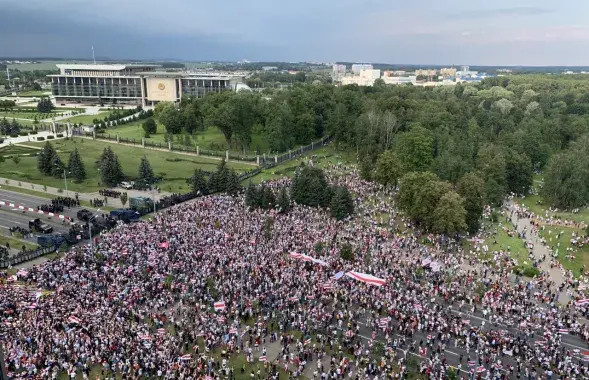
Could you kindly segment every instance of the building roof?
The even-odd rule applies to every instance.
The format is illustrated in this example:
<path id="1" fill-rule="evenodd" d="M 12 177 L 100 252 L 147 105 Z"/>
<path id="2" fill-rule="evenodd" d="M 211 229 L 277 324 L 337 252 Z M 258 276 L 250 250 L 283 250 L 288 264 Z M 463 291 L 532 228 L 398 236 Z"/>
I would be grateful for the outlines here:
<path id="1" fill-rule="evenodd" d="M 103 71 L 120 71 L 129 68 L 151 68 L 162 67 L 159 65 L 152 65 L 144 64 L 146 65 L 128 64 L 57 64 L 56 66 L 60 69 L 86 70 Z"/>

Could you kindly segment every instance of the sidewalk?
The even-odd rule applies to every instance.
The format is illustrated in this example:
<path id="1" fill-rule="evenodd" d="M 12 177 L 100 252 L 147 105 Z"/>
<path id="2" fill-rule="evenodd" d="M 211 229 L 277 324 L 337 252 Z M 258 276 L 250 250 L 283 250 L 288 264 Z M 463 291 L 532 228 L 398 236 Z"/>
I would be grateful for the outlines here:
<path id="1" fill-rule="evenodd" d="M 510 219 L 515 226 L 517 231 L 521 233 L 525 230 L 527 239 L 525 240 L 533 242 L 533 250 L 532 250 L 535 260 L 542 260 L 545 256 L 545 260 L 540 263 L 540 269 L 549 274 L 550 280 L 554 283 L 555 291 L 565 280 L 564 274 L 560 268 L 556 267 L 551 267 L 550 262 L 551 262 L 552 254 L 546 246 L 541 243 L 541 238 L 532 226 L 528 218 L 518 218 L 515 212 Z M 566 304 L 571 298 L 564 291 L 559 294 L 559 302 L 562 304 Z M 508 203 L 509 211 L 513 205 L 512 200 Z"/>

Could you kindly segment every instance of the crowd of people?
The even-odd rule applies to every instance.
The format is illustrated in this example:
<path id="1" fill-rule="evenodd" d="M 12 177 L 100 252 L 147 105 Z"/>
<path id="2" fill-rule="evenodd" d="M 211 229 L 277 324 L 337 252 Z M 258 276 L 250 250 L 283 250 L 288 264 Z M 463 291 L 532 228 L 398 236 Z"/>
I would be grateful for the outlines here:
<path id="1" fill-rule="evenodd" d="M 558 291 L 546 275 L 528 282 L 515 278 L 507 267 L 475 264 L 458 243 L 440 236 L 423 236 L 394 212 L 393 191 L 360 179 L 354 167 L 332 165 L 327 171 L 329 182 L 348 187 L 355 198 L 355 216 L 348 221 L 336 221 L 324 210 L 296 205 L 287 213 L 245 208 L 243 197 L 207 196 L 161 211 L 150 221 L 118 226 L 100 237 L 97 246 L 75 247 L 63 257 L 3 278 L 0 293 L 1 336 L 7 368 L 13 378 L 55 378 L 59 375 L 87 378 L 96 373 L 102 378 L 142 379 L 283 378 L 305 374 L 316 379 L 361 379 L 404 378 L 414 370 L 433 380 L 445 378 L 494 379 L 588 378 L 589 372 L 584 353 L 566 344 L 565 339 L 575 339 L 576 344 L 587 346 L 589 331 L 583 318 L 589 303 L 574 302 L 562 307 L 555 301 Z M 385 280 L 380 287 L 344 275 L 353 271 Z M 339 251 L 343 245 L 353 246 L 353 260 L 340 258 Z M 290 184 L 288 178 L 268 183 L 275 191 Z M 317 261 L 300 260 L 291 253 L 304 253 Z"/>

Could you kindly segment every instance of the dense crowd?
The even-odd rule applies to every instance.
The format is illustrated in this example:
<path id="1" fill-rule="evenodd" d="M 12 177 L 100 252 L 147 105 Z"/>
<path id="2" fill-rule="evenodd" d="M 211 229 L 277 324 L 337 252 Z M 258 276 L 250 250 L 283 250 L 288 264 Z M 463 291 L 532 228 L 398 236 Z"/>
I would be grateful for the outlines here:
<path id="1" fill-rule="evenodd" d="M 310 372 L 314 378 L 406 378 L 409 369 L 420 371 L 430 379 L 441 379 L 452 371 L 460 378 L 572 378 L 587 378 L 589 371 L 583 353 L 564 345 L 563 340 L 574 335 L 577 343 L 587 345 L 589 330 L 579 317 L 587 306 L 561 306 L 555 301 L 558 291 L 546 276 L 525 282 L 513 277 L 507 268 L 475 264 L 457 243 L 441 236 L 423 235 L 413 231 L 411 224 L 395 214 L 391 191 L 360 179 L 354 169 L 335 165 L 328 170 L 329 182 L 347 186 L 355 196 L 356 210 L 353 220 L 338 222 L 322 210 L 296 205 L 287 213 L 246 209 L 243 197 L 209 196 L 164 210 L 151 221 L 119 226 L 101 237 L 94 253 L 90 246 L 76 247 L 62 258 L 6 278 L 0 294 L 1 333 L 7 367 L 13 378 L 55 378 L 60 374 L 88 378 L 93 367 L 99 364 L 102 377 L 144 378 L 181 379 L 246 377 L 255 378 L 277 378 L 282 370 L 294 377 Z M 351 271 L 370 274 L 386 281 L 383 286 L 370 285 L 341 274 Z M 354 260 L 341 259 L 338 252 L 344 244 L 353 246 Z M 290 253 L 306 253 L 318 262 L 295 259 Z M 275 189 L 289 185 L 288 179 L 269 183 Z M 255 365 L 233 365 L 235 356 Z M 483 318 L 487 325 L 474 322 Z"/>

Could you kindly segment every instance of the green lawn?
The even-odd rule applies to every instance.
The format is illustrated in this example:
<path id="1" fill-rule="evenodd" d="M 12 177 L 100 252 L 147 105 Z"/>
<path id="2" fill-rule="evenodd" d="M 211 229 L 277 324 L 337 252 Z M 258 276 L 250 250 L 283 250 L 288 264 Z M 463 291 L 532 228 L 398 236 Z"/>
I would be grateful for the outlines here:
<path id="1" fill-rule="evenodd" d="M 16 250 L 21 250 L 23 244 L 26 248 L 26 250 L 34 250 L 40 247 L 36 244 L 32 243 L 28 241 L 13 237 L 12 236 L 0 235 L 0 246 L 5 247 L 7 243 L 9 243 L 11 248 L 18 249 Z"/>
<path id="2" fill-rule="evenodd" d="M 251 182 L 257 184 L 263 181 L 267 181 L 280 178 L 284 176 L 292 176 L 295 170 L 302 162 L 307 163 L 310 157 L 314 155 L 316 156 L 315 161 L 316 166 L 324 169 L 328 167 L 339 163 L 348 165 L 356 162 L 356 153 L 352 150 L 346 150 L 338 149 L 332 144 L 326 146 L 307 153 L 301 157 L 291 160 L 268 169 L 263 170 L 261 173 L 244 182 L 248 184 L 251 179 Z M 267 159 L 273 159 L 273 157 Z"/>
<path id="3" fill-rule="evenodd" d="M 589 246 L 578 247 L 571 245 L 572 233 L 576 231 L 579 236 L 585 236 L 585 232 L 581 229 L 557 226 L 548 226 L 547 224 L 544 231 L 540 230 L 541 236 L 545 238 L 548 246 L 551 247 L 554 253 L 558 252 L 558 259 L 565 268 L 573 271 L 576 277 L 581 274 L 581 269 L 585 264 L 586 270 L 589 269 Z M 574 260 L 567 257 L 567 250 L 572 247 L 573 249 Z M 564 232 L 558 239 L 557 236 L 558 232 Z"/>
<path id="4" fill-rule="evenodd" d="M 29 147 L 18 145 L 10 145 L 0 148 L 0 155 L 4 156 L 13 155 L 20 155 L 27 154 L 36 153 L 40 150 L 30 147 Z"/>
<path id="5" fill-rule="evenodd" d="M 89 125 L 93 124 L 93 120 L 96 119 L 102 120 L 112 112 L 107 111 L 105 112 L 101 112 L 97 114 L 91 115 L 78 115 L 59 121 L 62 123 L 68 123 L 66 122 L 75 123 L 80 123 L 85 125 Z"/>
<path id="6" fill-rule="evenodd" d="M 220 161 L 205 158 L 162 151 L 158 151 L 103 142 L 80 138 L 59 140 L 51 142 L 57 150 L 63 161 L 67 162 L 70 153 L 76 146 L 81 154 L 86 167 L 87 178 L 81 185 L 68 180 L 68 190 L 80 192 L 94 192 L 101 188 L 99 184 L 99 174 L 96 164 L 105 147 L 110 146 L 118 156 L 125 174 L 131 178 L 135 177 L 142 156 L 147 156 L 156 175 L 163 175 L 165 179 L 160 185 L 163 191 L 178 192 L 187 192 L 186 179 L 190 177 L 196 167 L 213 172 Z M 12 180 L 28 182 L 59 188 L 64 188 L 63 178 L 46 177 L 40 174 L 37 168 L 37 157 L 22 157 L 20 162 L 17 166 L 12 160 L 6 160 L 0 167 L 0 177 L 8 178 Z M 227 164 L 239 172 L 253 168 L 253 166 L 245 164 L 231 162 Z M 42 147 L 45 142 L 28 142 L 22 144 L 26 145 Z"/>
<path id="7" fill-rule="evenodd" d="M 51 91 L 50 90 L 46 90 L 36 91 L 30 90 L 32 91 L 27 91 L 19 92 L 18 95 L 20 97 L 39 97 L 47 95 L 51 93 Z"/>
<path id="8" fill-rule="evenodd" d="M 17 119 L 28 119 L 32 121 L 36 118 L 40 121 L 46 119 L 50 119 L 54 117 L 58 117 L 64 115 L 72 110 L 55 110 L 50 113 L 42 113 L 30 111 L 14 111 L 14 110 L 10 112 L 6 111 L 0 112 L 0 118 L 6 117 L 8 119 L 16 118 Z"/>
<path id="9" fill-rule="evenodd" d="M 228 148 L 223 134 L 217 127 L 211 127 L 204 131 L 195 133 L 188 142 L 191 147 L 197 145 L 201 150 L 224 151 Z M 117 134 L 122 138 L 127 138 L 140 140 L 144 135 L 142 124 L 144 120 L 134 122 L 117 127 L 107 128 L 105 132 L 106 135 L 116 136 Z M 265 152 L 269 152 L 269 146 L 267 140 L 260 134 L 253 134 L 250 149 L 245 151 L 246 155 L 255 155 L 255 151 Z M 165 142 L 165 127 L 158 122 L 157 133 L 150 136 L 147 141 L 159 143 Z M 186 145 L 186 140 L 184 135 L 175 135 L 172 140 L 173 143 L 179 145 Z M 231 152 L 237 154 L 244 154 L 236 142 L 233 142 Z"/>

